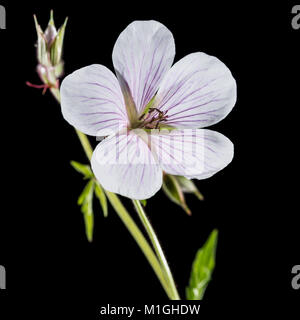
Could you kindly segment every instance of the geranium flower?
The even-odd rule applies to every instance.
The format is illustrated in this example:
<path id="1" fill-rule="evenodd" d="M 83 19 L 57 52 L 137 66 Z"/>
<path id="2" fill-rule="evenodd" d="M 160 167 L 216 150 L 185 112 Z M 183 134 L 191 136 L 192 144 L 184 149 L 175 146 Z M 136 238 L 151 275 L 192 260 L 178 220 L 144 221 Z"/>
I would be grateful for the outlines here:
<path id="1" fill-rule="evenodd" d="M 102 65 L 92 65 L 78 70 L 66 77 L 61 86 L 61 103 L 63 116 L 72 125 L 84 133 L 93 136 L 106 136 L 104 140 L 99 143 L 94 152 L 91 163 L 94 174 L 105 189 L 135 199 L 145 199 L 151 197 L 161 188 L 163 172 L 188 178 L 205 179 L 219 171 L 231 162 L 233 155 L 233 145 L 229 139 L 217 132 L 201 128 L 215 124 L 224 118 L 232 109 L 236 101 L 236 84 L 229 69 L 215 57 L 199 52 L 187 55 L 172 66 L 175 53 L 175 46 L 172 34 L 164 25 L 155 21 L 134 21 L 122 32 L 115 43 L 112 56 L 116 77 L 109 69 Z"/>

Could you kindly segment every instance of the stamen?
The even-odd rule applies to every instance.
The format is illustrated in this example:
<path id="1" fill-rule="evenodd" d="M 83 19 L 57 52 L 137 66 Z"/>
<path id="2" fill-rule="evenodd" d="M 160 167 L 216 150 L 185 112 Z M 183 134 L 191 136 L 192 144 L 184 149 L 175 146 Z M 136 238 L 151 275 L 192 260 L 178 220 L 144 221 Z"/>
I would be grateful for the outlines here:
<path id="1" fill-rule="evenodd" d="M 149 108 L 148 114 L 143 114 L 140 118 L 140 120 L 144 120 L 143 121 L 140 126 L 140 127 L 148 129 L 159 129 L 159 126 L 161 122 L 165 122 L 167 120 L 168 116 L 166 115 L 167 111 L 162 111 L 157 108 Z M 151 116 L 149 115 L 154 113 L 152 112 L 156 112 L 159 114 L 155 115 L 151 115 Z"/>

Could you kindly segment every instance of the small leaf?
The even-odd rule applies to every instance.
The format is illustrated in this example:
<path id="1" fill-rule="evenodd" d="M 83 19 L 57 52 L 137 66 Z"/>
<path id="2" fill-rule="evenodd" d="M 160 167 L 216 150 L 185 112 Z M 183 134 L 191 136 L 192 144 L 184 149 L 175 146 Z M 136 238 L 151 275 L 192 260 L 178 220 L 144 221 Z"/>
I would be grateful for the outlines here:
<path id="1" fill-rule="evenodd" d="M 106 196 L 101 186 L 97 183 L 95 185 L 95 194 L 98 199 L 99 199 L 100 203 L 101 206 L 103 211 L 104 217 L 107 217 L 108 215 L 108 209 Z"/>
<path id="2" fill-rule="evenodd" d="M 78 204 L 81 205 L 81 212 L 83 213 L 85 225 L 87 239 L 91 242 L 93 238 L 94 217 L 93 210 L 93 201 L 94 185 L 94 181 L 91 179 L 87 184 L 78 199 Z"/>
<path id="3" fill-rule="evenodd" d="M 91 189 L 92 191 L 94 187 L 93 184 L 94 183 L 93 180 L 90 180 L 86 185 L 79 197 L 77 203 L 78 205 L 82 205 L 86 200 L 89 196 L 90 198 Z"/>
<path id="4" fill-rule="evenodd" d="M 88 212 L 84 214 L 84 218 L 86 231 L 86 236 L 89 242 L 91 242 L 93 241 L 93 237 L 94 221 L 94 216 L 92 211 L 92 213 L 88 213 Z M 82 209 L 85 210 L 89 210 L 87 209 Z"/>
<path id="5" fill-rule="evenodd" d="M 204 198 L 202 194 L 199 191 L 193 181 L 182 176 L 175 176 L 175 177 L 178 182 L 180 186 L 182 191 L 185 193 L 194 193 L 197 197 L 200 200 L 204 200 Z"/>
<path id="6" fill-rule="evenodd" d="M 213 230 L 208 239 L 202 248 L 198 250 L 197 254 L 193 263 L 192 268 L 189 285 L 186 289 L 186 296 L 187 300 L 202 300 L 206 289 L 211 278 L 215 265 L 216 248 L 217 246 L 218 230 Z"/>
<path id="7" fill-rule="evenodd" d="M 87 179 L 93 178 L 94 176 L 91 169 L 89 165 L 85 165 L 75 161 L 71 161 L 71 164 L 76 171 L 84 175 L 84 178 Z"/>
<path id="8" fill-rule="evenodd" d="M 187 207 L 184 196 L 179 184 L 175 178 L 175 177 L 171 175 L 165 174 L 163 180 L 163 186 L 162 186 L 165 193 L 169 198 L 170 200 L 179 205 L 184 209 L 186 213 L 190 215 L 191 213 L 190 209 Z"/>

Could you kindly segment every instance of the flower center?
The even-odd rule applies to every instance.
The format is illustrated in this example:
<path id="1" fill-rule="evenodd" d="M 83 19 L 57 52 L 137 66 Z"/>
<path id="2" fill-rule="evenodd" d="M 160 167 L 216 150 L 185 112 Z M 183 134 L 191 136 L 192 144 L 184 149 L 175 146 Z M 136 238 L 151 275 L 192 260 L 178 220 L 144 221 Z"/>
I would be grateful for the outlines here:
<path id="1" fill-rule="evenodd" d="M 167 120 L 168 116 L 166 115 L 167 111 L 162 111 L 156 108 L 149 108 L 148 112 L 143 114 L 139 117 L 139 121 L 138 128 L 151 129 L 159 129 L 161 124 Z"/>

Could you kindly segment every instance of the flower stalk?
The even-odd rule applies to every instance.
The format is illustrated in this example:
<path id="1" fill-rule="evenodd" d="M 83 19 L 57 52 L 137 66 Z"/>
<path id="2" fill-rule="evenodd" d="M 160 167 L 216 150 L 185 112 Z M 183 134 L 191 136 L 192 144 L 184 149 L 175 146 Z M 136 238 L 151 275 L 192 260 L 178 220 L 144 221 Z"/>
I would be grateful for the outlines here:
<path id="1" fill-rule="evenodd" d="M 173 296 L 175 297 L 175 300 L 180 300 L 172 274 L 165 257 L 157 237 L 151 224 L 145 213 L 140 201 L 138 200 L 133 200 L 134 205 L 141 221 L 150 239 L 159 260 L 163 269 L 164 275 L 170 284 Z"/>

